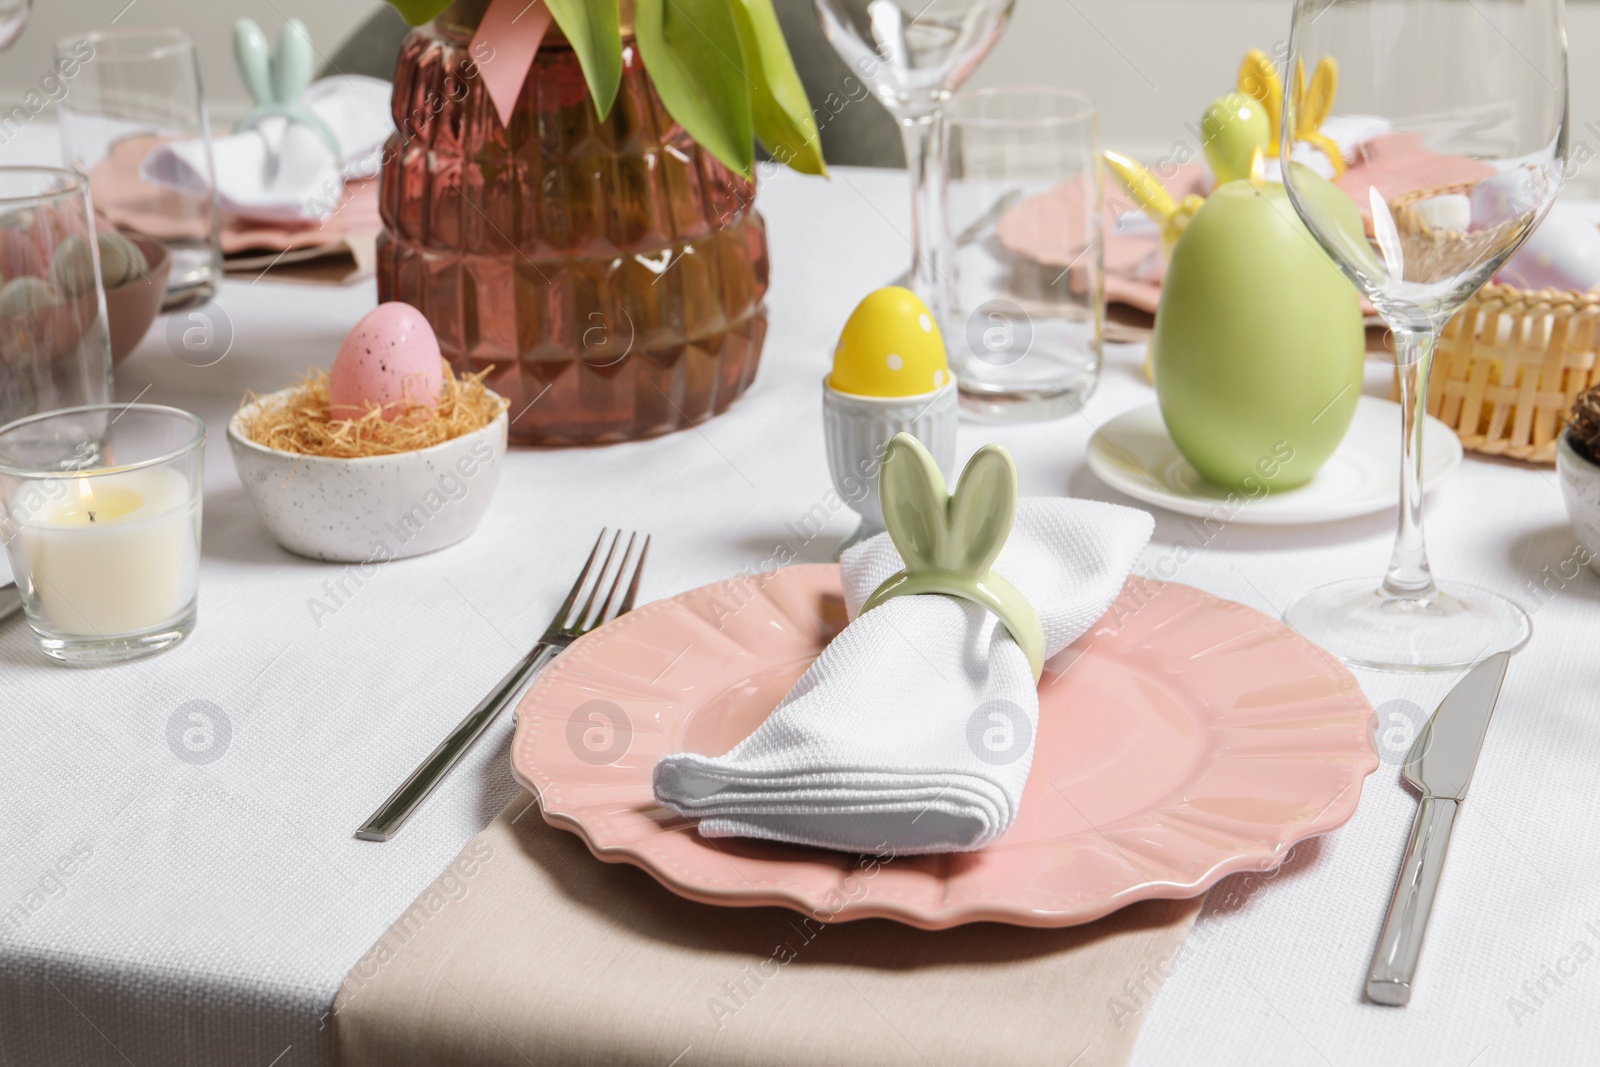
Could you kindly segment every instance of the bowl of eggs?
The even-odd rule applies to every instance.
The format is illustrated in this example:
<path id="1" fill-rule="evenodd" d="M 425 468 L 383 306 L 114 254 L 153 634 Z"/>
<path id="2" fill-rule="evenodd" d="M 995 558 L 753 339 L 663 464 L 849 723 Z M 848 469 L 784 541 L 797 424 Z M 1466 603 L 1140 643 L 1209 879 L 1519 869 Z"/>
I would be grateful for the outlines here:
<path id="1" fill-rule="evenodd" d="M 832 370 L 823 383 L 825 441 L 833 484 L 842 499 L 861 516 L 861 524 L 840 550 L 885 530 L 879 499 L 879 475 L 888 444 L 898 432 L 910 433 L 922 442 L 948 477 L 954 463 L 959 410 L 956 380 L 950 371 L 942 335 L 929 309 L 913 292 L 900 287 L 888 287 L 871 292 L 852 312 L 835 347 Z"/>
<path id="2" fill-rule="evenodd" d="M 278 543 L 296 554 L 327 561 L 372 564 L 431 552 L 462 540 L 475 530 L 489 508 L 507 449 L 508 402 L 482 385 L 483 374 L 457 378 L 443 359 L 433 330 L 420 312 L 403 303 L 383 303 L 364 317 L 345 339 L 329 372 L 313 371 L 294 386 L 265 396 L 249 396 L 228 425 L 228 439 L 239 477 L 260 518 Z"/>
<path id="3" fill-rule="evenodd" d="M 91 279 L 87 292 L 64 288 L 55 280 L 54 262 L 43 249 L 49 245 L 50 234 L 42 244 L 28 228 L 0 227 L 0 329 L 6 338 L 8 351 L 55 359 L 72 350 L 95 323 L 98 312 Z M 75 241 L 84 242 L 83 237 L 69 237 L 57 248 L 63 248 Z"/>
<path id="4" fill-rule="evenodd" d="M 170 253 L 161 242 L 138 236 L 129 237 L 110 231 L 103 231 L 98 235 L 102 284 L 105 292 L 108 331 L 113 362 L 119 362 L 132 352 L 147 333 L 162 308 L 171 269 Z"/>
<path id="5" fill-rule="evenodd" d="M 24 231 L 0 229 L 0 316 L 24 317 L 34 324 L 34 335 L 59 340 L 58 349 L 75 344 L 93 315 L 93 292 L 98 250 L 99 273 L 106 300 L 107 329 L 113 362 L 120 361 L 138 345 L 160 311 L 170 267 L 170 257 L 161 243 L 108 230 L 97 232 L 93 242 L 83 234 L 67 235 L 56 244 L 47 264 L 39 243 Z"/>
<path id="6" fill-rule="evenodd" d="M 49 223 L 36 219 L 34 228 L 0 227 L 0 328 L 26 334 L 35 349 L 60 355 L 78 344 L 97 316 L 98 308 L 94 286 L 98 245 L 99 270 L 106 298 L 107 332 L 114 363 L 130 352 L 149 329 L 160 309 L 170 264 L 164 245 L 107 230 L 91 236 L 81 233 L 64 234 L 52 229 Z"/>

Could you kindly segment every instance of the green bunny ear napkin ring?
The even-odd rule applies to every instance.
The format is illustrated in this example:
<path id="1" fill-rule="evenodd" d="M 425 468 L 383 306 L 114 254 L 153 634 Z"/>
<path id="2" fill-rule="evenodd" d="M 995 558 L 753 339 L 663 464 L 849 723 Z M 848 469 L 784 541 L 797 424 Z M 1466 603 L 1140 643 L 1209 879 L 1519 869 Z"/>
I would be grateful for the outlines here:
<path id="1" fill-rule="evenodd" d="M 302 95 L 312 80 L 314 50 L 308 30 L 300 19 L 290 19 L 280 33 L 275 50 L 270 50 L 264 32 L 252 19 L 242 18 L 235 23 L 233 39 L 235 56 L 244 82 L 257 104 L 235 127 L 236 131 L 245 129 L 270 116 L 280 116 L 309 127 L 330 147 L 336 159 L 341 158 L 340 146 L 331 128 L 302 102 Z"/>
<path id="2" fill-rule="evenodd" d="M 1037 612 L 1020 590 L 991 569 L 1009 537 L 1015 517 L 1018 493 L 1015 463 L 1007 449 L 994 443 L 980 448 L 961 473 L 954 494 L 949 494 L 942 472 L 925 447 L 913 436 L 901 431 L 890 442 L 881 471 L 880 498 L 887 530 L 906 567 L 882 583 L 863 604 L 862 614 L 899 595 L 945 594 L 977 603 L 997 616 L 1026 654 L 1036 682 L 1043 673 L 1044 638 Z"/>

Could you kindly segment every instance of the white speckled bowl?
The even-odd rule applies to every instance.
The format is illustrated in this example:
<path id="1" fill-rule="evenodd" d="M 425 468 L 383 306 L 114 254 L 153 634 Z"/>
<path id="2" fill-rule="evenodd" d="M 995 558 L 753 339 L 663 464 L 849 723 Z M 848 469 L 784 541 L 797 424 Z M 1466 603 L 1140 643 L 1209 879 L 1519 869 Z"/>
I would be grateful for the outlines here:
<path id="1" fill-rule="evenodd" d="M 1579 542 L 1589 553 L 1589 566 L 1600 574 L 1600 466 L 1579 455 L 1572 445 L 1568 431 L 1563 431 L 1558 441 L 1557 464 L 1564 499 L 1573 531 Z"/>
<path id="2" fill-rule="evenodd" d="M 368 562 L 409 557 L 430 552 L 462 540 L 476 528 L 492 498 L 507 447 L 508 419 L 505 413 L 484 428 L 426 449 L 390 456 L 350 459 L 314 457 L 267 448 L 247 438 L 241 431 L 242 419 L 254 406 L 246 406 L 230 420 L 227 434 L 239 477 L 259 516 L 277 541 L 287 550 L 316 559 L 343 562 Z"/>

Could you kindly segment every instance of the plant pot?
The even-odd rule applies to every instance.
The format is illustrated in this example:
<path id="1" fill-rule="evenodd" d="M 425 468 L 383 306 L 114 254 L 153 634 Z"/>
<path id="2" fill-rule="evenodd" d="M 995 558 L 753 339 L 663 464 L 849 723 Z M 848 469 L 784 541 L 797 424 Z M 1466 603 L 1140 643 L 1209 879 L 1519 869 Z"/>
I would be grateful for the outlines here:
<path id="1" fill-rule="evenodd" d="M 412 32 L 403 47 L 395 76 L 393 106 L 397 130 L 384 157 L 378 254 L 378 299 L 407 301 L 425 313 L 458 374 L 494 367 L 486 384 L 511 401 L 511 440 L 525 444 L 562 445 L 627 440 L 685 428 L 724 410 L 751 384 L 765 336 L 768 265 L 764 222 L 753 209 L 754 184 L 721 165 L 668 117 L 629 36 L 624 40 L 622 86 L 609 117 L 599 120 L 575 54 L 552 25 L 522 88 L 508 126 L 502 124 L 471 58 L 470 42 L 487 0 L 460 0 L 433 22 Z"/>
<path id="2" fill-rule="evenodd" d="M 1587 553 L 1589 566 L 1600 574 L 1600 466 L 1577 451 L 1573 445 L 1569 431 L 1563 431 L 1559 437 L 1556 452 L 1558 472 L 1564 500 L 1574 534 Z"/>

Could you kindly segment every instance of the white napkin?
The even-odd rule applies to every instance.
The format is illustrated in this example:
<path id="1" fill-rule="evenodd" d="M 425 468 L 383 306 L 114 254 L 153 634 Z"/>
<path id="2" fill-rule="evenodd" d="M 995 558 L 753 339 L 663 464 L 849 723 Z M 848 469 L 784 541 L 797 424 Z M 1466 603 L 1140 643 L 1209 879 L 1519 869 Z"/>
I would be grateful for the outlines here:
<path id="1" fill-rule="evenodd" d="M 301 101 L 328 125 L 341 147 L 337 157 L 315 129 L 277 117 L 268 118 L 244 131 L 211 139 L 219 202 L 224 210 L 249 218 L 275 222 L 316 222 L 328 216 L 339 203 L 345 181 L 377 175 L 385 142 L 394 128 L 390 111 L 391 83 L 374 78 L 348 74 L 321 79 L 308 87 Z M 164 143 L 145 157 L 140 174 L 149 183 L 199 196 L 208 190 L 204 142 L 197 140 Z"/>
<path id="2" fill-rule="evenodd" d="M 979 849 L 1003 835 L 1016 818 L 1031 762 L 1038 717 L 1037 691 L 1026 656 L 996 617 L 977 605 L 942 595 L 899 596 L 856 619 L 865 597 L 903 565 L 886 533 L 854 547 L 841 561 L 851 625 L 833 640 L 776 709 L 749 737 L 720 758 L 685 753 L 664 758 L 654 770 L 657 801 L 684 816 L 699 819 L 699 832 L 706 837 L 746 836 L 859 852 L 891 850 L 900 855 Z M 994 568 L 1026 594 L 1041 616 L 1048 658 L 1086 632 L 1112 603 L 1151 535 L 1154 520 L 1144 512 L 1099 502 L 1048 498 L 1020 500 L 1015 527 Z"/>
<path id="3" fill-rule="evenodd" d="M 1346 163 L 1355 162 L 1360 149 L 1369 142 L 1390 133 L 1394 127 L 1389 120 L 1380 116 L 1362 115 L 1332 115 L 1325 120 L 1319 130 L 1337 145 Z M 1301 141 L 1294 146 L 1292 158 L 1297 162 L 1304 164 L 1325 178 L 1333 179 L 1333 167 L 1327 156 L 1311 144 Z M 1264 174 L 1269 180 L 1281 181 L 1281 165 L 1275 144 L 1264 161 Z"/>

